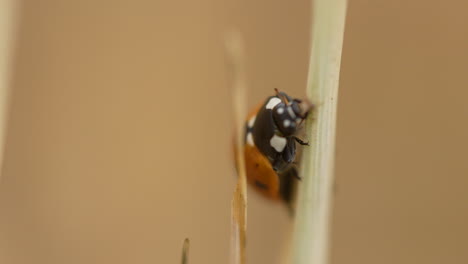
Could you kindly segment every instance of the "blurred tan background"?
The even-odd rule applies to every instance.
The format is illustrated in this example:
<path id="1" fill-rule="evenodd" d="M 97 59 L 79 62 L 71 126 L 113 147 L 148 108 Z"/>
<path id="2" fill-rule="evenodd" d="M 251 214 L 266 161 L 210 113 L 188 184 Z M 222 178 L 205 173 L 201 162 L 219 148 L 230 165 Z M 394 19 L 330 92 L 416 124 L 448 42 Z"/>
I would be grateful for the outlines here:
<path id="1" fill-rule="evenodd" d="M 214 1 L 60 1 L 22 1 L 13 63 L 12 94 L 4 163 L 0 188 L 0 263 L 179 263 L 182 242 L 185 237 L 191 238 L 190 263 L 227 263 L 229 250 L 230 202 L 235 177 L 230 156 L 231 114 L 230 92 L 227 86 L 223 47 L 225 30 L 237 25 L 244 34 L 248 58 L 249 106 L 267 97 L 275 86 L 301 98 L 305 86 L 308 60 L 310 1 Z M 331 263 L 468 263 L 468 165 L 466 161 L 468 145 L 468 107 L 465 101 L 468 95 L 468 22 L 466 1 L 375 1 L 353 0 L 349 3 L 342 64 L 337 145 L 337 191 L 334 206 Z M 279 263 L 280 250 L 289 230 L 290 219 L 284 206 L 269 203 L 250 191 L 248 222 L 248 263 Z"/>

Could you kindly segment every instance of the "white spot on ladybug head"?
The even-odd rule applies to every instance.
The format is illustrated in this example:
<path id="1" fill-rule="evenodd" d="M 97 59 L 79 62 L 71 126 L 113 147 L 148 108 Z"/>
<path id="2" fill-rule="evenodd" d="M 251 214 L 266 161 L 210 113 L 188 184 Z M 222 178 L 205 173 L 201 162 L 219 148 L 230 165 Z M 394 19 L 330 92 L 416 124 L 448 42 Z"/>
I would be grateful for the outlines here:
<path id="1" fill-rule="evenodd" d="M 270 144 L 277 152 L 281 152 L 283 151 L 285 147 L 287 142 L 286 138 L 276 135 L 274 135 L 270 140 Z"/>
<path id="2" fill-rule="evenodd" d="M 272 109 L 277 105 L 280 103 L 281 103 L 281 99 L 280 99 L 277 97 L 272 97 L 268 102 L 265 107 L 267 109 Z"/>
<path id="3" fill-rule="evenodd" d="M 252 133 L 249 132 L 247 135 L 247 143 L 252 146 L 254 146 L 254 143 Z"/>
<path id="4" fill-rule="evenodd" d="M 296 116 L 291 106 L 288 106 L 287 109 L 289 114 L 292 118 L 296 118 Z"/>
<path id="5" fill-rule="evenodd" d="M 287 119 L 283 120 L 283 126 L 285 127 L 289 127 L 291 125 L 291 121 Z"/>
<path id="6" fill-rule="evenodd" d="M 254 126 L 256 118 L 256 116 L 253 116 L 248 122 L 248 127 L 251 128 Z"/>
<path id="7" fill-rule="evenodd" d="M 281 115 L 282 114 L 284 113 L 284 109 L 285 108 L 281 107 L 277 109 L 277 113 Z"/>

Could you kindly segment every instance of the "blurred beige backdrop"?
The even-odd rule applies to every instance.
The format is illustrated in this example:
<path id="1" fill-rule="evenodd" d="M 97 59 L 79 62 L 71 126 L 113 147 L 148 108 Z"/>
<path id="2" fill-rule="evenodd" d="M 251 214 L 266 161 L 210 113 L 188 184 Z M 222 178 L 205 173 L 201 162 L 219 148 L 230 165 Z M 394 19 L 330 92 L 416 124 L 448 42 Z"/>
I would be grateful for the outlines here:
<path id="1" fill-rule="evenodd" d="M 19 32 L 14 54 L 13 89 L 4 164 L 0 188 L 0 263 L 179 263 L 182 242 L 185 237 L 191 238 L 190 263 L 227 263 L 229 249 L 230 201 L 235 179 L 230 154 L 231 118 L 230 92 L 227 87 L 223 47 L 225 30 L 237 26 L 244 34 L 247 47 L 250 107 L 271 93 L 274 86 L 302 97 L 306 79 L 308 59 L 310 1 L 214 1 L 62 1 L 23 1 L 19 16 Z M 468 205 L 467 118 L 468 22 L 466 1 L 375 1 L 351 0 L 349 5 L 342 64 L 337 146 L 337 190 L 334 209 L 331 260 L 334 264 L 347 263 L 468 263 Z M 284 206 L 269 203 L 249 192 L 248 251 L 249 263 L 279 263 L 281 247 L 288 234 L 290 221 Z"/>

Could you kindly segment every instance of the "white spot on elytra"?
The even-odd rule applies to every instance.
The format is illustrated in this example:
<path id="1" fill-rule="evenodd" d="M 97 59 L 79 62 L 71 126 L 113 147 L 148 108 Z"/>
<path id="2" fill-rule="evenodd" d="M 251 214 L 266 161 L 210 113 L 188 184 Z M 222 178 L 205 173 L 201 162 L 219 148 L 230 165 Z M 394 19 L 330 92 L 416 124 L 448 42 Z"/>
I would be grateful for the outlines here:
<path id="1" fill-rule="evenodd" d="M 271 98 L 268 102 L 265 107 L 267 109 L 272 109 L 277 105 L 280 103 L 281 103 L 281 99 L 278 98 L 278 97 L 275 97 Z"/>
<path id="2" fill-rule="evenodd" d="M 286 138 L 280 136 L 274 135 L 270 140 L 270 145 L 278 152 L 282 152 L 284 149 L 287 143 Z"/>
<path id="3" fill-rule="evenodd" d="M 285 108 L 281 107 L 277 109 L 277 113 L 281 115 L 282 114 L 284 113 L 284 109 Z"/>
<path id="4" fill-rule="evenodd" d="M 247 135 L 247 142 L 248 144 L 253 146 L 254 144 L 252 133 L 249 132 Z"/>
<path id="5" fill-rule="evenodd" d="M 286 118 L 283 122 L 283 126 L 285 127 L 289 127 L 291 125 L 291 121 L 287 119 Z"/>
<path id="6" fill-rule="evenodd" d="M 256 118 L 256 116 L 253 116 L 248 122 L 248 127 L 252 128 L 254 125 Z"/>

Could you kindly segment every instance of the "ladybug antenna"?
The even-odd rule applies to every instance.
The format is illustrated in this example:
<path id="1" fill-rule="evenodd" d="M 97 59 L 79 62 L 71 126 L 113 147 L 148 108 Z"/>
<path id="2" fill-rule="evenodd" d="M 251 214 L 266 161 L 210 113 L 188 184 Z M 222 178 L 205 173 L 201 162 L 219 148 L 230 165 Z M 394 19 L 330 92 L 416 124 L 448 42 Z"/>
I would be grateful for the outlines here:
<path id="1" fill-rule="evenodd" d="M 287 104 L 289 103 L 289 101 L 285 95 L 280 93 L 278 89 L 276 88 L 274 88 L 277 98 L 278 97 Z"/>

